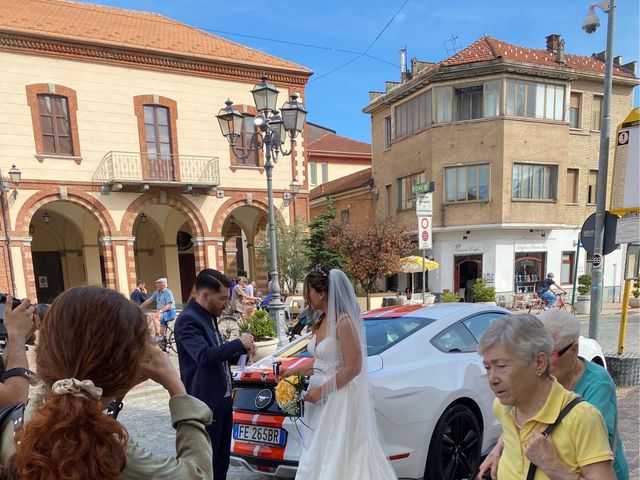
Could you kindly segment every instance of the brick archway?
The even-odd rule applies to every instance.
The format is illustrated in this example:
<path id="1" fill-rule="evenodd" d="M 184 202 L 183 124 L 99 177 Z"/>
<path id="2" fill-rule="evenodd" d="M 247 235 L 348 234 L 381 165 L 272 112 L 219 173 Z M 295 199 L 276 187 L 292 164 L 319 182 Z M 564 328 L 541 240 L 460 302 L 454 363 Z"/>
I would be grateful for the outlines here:
<path id="1" fill-rule="evenodd" d="M 255 197 L 250 205 L 248 205 L 244 197 L 233 197 L 228 200 L 216 211 L 211 228 L 212 235 L 219 238 L 223 238 L 223 226 L 226 219 L 236 208 L 243 207 L 252 207 L 264 214 L 268 222 L 268 204 L 260 199 L 256 200 Z M 277 220 L 284 221 L 281 213 L 276 209 L 276 214 Z"/>
<path id="2" fill-rule="evenodd" d="M 37 210 L 46 204 L 56 201 L 67 202 L 80 206 L 95 218 L 99 226 L 99 235 L 105 237 L 111 236 L 116 232 L 115 223 L 108 210 L 99 200 L 83 191 L 69 186 L 66 199 L 61 199 L 59 189 L 55 186 L 50 186 L 40 190 L 29 198 L 21 208 L 16 219 L 16 227 L 13 234 L 19 236 L 29 236 L 29 225 L 33 216 Z"/>
<path id="3" fill-rule="evenodd" d="M 141 210 L 150 205 L 160 205 L 165 206 L 178 212 L 186 218 L 193 235 L 197 239 L 194 243 L 194 258 L 196 272 L 206 267 L 206 251 L 201 239 L 207 236 L 209 232 L 205 219 L 201 212 L 196 206 L 183 196 L 167 193 L 166 199 L 161 199 L 159 191 L 152 194 L 147 194 L 138 198 L 128 206 L 121 222 L 120 234 L 126 237 L 135 237 L 133 230 L 134 223 Z M 133 241 L 126 246 L 127 266 L 127 280 L 130 292 L 136 285 L 136 268 L 135 255 L 133 249 Z"/>
<path id="4" fill-rule="evenodd" d="M 29 226 L 33 217 L 38 209 L 49 203 L 56 202 L 64 202 L 78 206 L 91 215 L 96 221 L 98 225 L 98 237 L 111 237 L 115 231 L 115 224 L 108 210 L 99 200 L 83 191 L 69 186 L 65 199 L 61 199 L 59 189 L 52 185 L 32 194 L 19 211 L 16 221 L 16 226 L 12 235 L 18 237 L 30 238 Z M 30 242 L 23 242 L 21 249 L 22 262 L 25 278 L 27 297 L 36 299 L 35 276 L 31 246 Z M 116 279 L 113 274 L 112 261 L 112 251 L 108 248 L 104 248 L 106 286 L 110 288 L 116 288 Z"/>
<path id="5" fill-rule="evenodd" d="M 166 200 L 162 203 L 159 192 L 158 194 L 144 195 L 138 198 L 128 206 L 121 222 L 120 231 L 123 235 L 133 236 L 133 225 L 139 213 L 145 206 L 152 205 L 164 205 L 174 209 L 183 214 L 192 228 L 195 237 L 200 237 L 205 236 L 208 232 L 206 221 L 198 208 L 189 201 L 183 197 L 168 194 Z"/>

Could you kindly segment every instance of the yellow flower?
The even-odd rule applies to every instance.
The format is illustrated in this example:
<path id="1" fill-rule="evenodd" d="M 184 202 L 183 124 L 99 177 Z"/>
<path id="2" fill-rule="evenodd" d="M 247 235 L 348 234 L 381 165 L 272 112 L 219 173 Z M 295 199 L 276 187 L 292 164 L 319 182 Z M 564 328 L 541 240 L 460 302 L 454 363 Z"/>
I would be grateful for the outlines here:
<path id="1" fill-rule="evenodd" d="M 288 402 L 294 399 L 295 394 L 296 390 L 292 384 L 287 381 L 289 379 L 282 379 L 276 387 L 276 400 L 279 404 Z"/>

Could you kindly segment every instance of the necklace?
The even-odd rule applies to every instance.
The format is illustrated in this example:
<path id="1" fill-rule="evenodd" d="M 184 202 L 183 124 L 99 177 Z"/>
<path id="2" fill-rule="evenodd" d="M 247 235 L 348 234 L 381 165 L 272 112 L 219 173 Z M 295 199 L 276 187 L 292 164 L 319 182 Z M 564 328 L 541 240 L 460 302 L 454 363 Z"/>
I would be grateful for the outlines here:
<path id="1" fill-rule="evenodd" d="M 514 406 L 511 411 L 514 421 L 515 424 L 518 430 L 520 430 L 522 429 L 522 425 L 518 422 L 517 415 L 517 407 Z"/>

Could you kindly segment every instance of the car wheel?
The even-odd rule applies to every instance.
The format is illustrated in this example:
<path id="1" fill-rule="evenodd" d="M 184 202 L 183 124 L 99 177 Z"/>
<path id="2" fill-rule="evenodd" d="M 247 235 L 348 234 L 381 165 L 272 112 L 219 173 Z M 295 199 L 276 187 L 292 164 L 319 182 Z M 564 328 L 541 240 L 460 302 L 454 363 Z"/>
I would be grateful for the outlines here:
<path id="1" fill-rule="evenodd" d="M 472 478 L 476 472 L 481 456 L 482 433 L 476 417 L 468 407 L 459 404 L 448 407 L 437 423 L 430 441 L 425 472 L 425 480 L 459 480 Z"/>

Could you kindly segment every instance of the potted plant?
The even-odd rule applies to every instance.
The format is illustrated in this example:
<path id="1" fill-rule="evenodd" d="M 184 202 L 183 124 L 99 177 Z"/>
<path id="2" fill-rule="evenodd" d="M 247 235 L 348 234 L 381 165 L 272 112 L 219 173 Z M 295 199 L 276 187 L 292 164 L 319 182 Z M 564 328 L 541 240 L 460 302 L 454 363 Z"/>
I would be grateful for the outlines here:
<path id="1" fill-rule="evenodd" d="M 576 313 L 581 314 L 588 314 L 590 311 L 590 301 L 591 279 L 591 275 L 587 274 L 583 274 L 578 277 L 578 293 L 575 306 Z"/>
<path id="2" fill-rule="evenodd" d="M 633 308 L 637 308 L 640 307 L 640 279 L 636 279 L 633 283 L 633 289 L 631 292 L 632 297 L 629 300 L 629 306 Z"/>
<path id="3" fill-rule="evenodd" d="M 440 299 L 440 303 L 447 303 L 458 302 L 460 301 L 460 297 L 454 292 L 445 292 L 441 295 Z"/>
<path id="4" fill-rule="evenodd" d="M 482 279 L 477 279 L 477 280 L 473 288 L 473 297 L 475 302 L 480 303 L 491 305 L 496 305 L 495 300 L 495 287 L 491 287 L 486 284 Z"/>
<path id="5" fill-rule="evenodd" d="M 277 348 L 278 342 L 275 323 L 266 310 L 256 310 L 245 317 L 239 328 L 240 334 L 247 332 L 252 335 L 256 344 L 256 352 L 252 360 L 255 362 L 271 354 Z"/>

